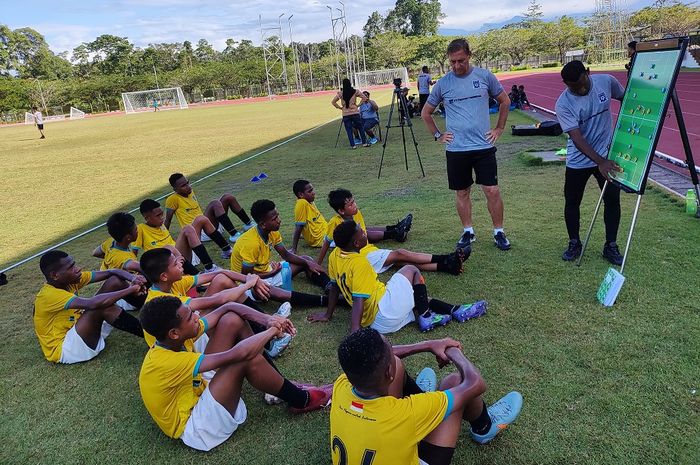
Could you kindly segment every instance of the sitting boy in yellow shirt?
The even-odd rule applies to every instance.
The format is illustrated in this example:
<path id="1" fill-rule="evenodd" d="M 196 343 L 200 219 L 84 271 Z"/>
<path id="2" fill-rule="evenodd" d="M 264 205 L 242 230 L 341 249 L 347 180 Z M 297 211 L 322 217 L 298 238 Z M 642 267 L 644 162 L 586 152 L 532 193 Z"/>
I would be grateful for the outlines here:
<path id="1" fill-rule="evenodd" d="M 59 250 L 53 250 L 42 255 L 39 266 L 45 278 L 46 282 L 37 295 L 34 303 L 33 320 L 35 332 L 45 358 L 51 362 L 71 364 L 90 360 L 99 354 L 105 347 L 105 339 L 111 331 L 112 327 L 143 337 L 141 326 L 137 319 L 114 304 L 126 296 L 145 293 L 145 279 L 123 270 L 111 269 L 100 271 L 84 272 L 67 253 Z M 103 282 L 96 295 L 90 298 L 77 296 L 78 290 L 93 282 Z"/>
<path id="2" fill-rule="evenodd" d="M 333 247 L 333 237 L 334 231 L 339 224 L 348 221 L 353 221 L 361 226 L 368 238 L 368 242 L 361 252 L 365 255 L 375 271 L 379 273 L 386 271 L 394 265 L 414 265 L 422 271 L 439 271 L 457 275 L 461 274 L 463 270 L 463 263 L 469 256 L 471 249 L 460 249 L 449 254 L 437 255 L 411 251 L 404 249 L 391 250 L 387 249 L 380 249 L 371 243 L 384 239 L 393 238 L 400 242 L 405 241 L 412 222 L 412 215 L 410 214 L 394 226 L 380 227 L 367 227 L 360 211 L 351 192 L 345 189 L 337 189 L 330 192 L 328 196 L 328 202 L 336 213 L 329 221 L 325 240 L 319 253 L 317 263 L 321 264 L 329 248 Z"/>
<path id="3" fill-rule="evenodd" d="M 239 304 L 229 303 L 201 318 L 177 298 L 166 296 L 149 301 L 144 307 L 140 316 L 144 329 L 157 339 L 144 358 L 139 377 L 139 388 L 145 407 L 160 429 L 169 437 L 182 440 L 185 445 L 198 450 L 207 451 L 225 442 L 247 418 L 247 408 L 241 396 L 244 379 L 260 391 L 273 394 L 287 403 L 292 413 L 302 413 L 323 408 L 330 401 L 330 385 L 322 387 L 300 387 L 286 379 L 262 354 L 263 348 L 270 340 L 284 333 L 295 333 L 295 329 L 289 320 L 278 316 L 269 316 Z M 206 330 L 211 335 L 205 353 L 195 352 L 193 340 L 201 337 Z M 266 329 L 254 335 L 248 322 L 254 322 Z M 201 375 L 216 370 L 210 381 Z"/>
<path id="4" fill-rule="evenodd" d="M 295 206 L 294 214 L 295 228 L 293 236 L 291 252 L 296 254 L 299 238 L 303 237 L 307 245 L 311 247 L 322 247 L 327 229 L 327 222 L 315 203 L 316 196 L 313 185 L 308 180 L 297 180 L 293 186 L 293 191 L 297 199 Z"/>

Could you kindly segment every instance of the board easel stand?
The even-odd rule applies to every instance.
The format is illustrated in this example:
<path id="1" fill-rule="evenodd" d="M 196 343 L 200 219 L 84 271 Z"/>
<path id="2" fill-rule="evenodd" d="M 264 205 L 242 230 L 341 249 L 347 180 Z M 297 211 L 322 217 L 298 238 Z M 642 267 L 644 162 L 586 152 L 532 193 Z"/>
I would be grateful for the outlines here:
<path id="1" fill-rule="evenodd" d="M 696 202 L 700 203 L 700 188 L 691 148 L 678 97 L 675 88 L 680 63 L 678 63 L 673 79 L 670 95 L 677 121 L 679 133 L 682 141 L 686 159 L 696 196 Z M 611 182 L 625 192 L 637 194 L 637 199 L 624 251 L 622 263 L 619 272 L 622 276 L 626 264 L 634 230 L 636 226 L 641 200 L 644 193 L 653 155 L 649 159 L 640 189 L 636 190 L 614 179 Z M 683 56 L 687 47 L 689 39 L 685 37 L 683 38 L 669 39 L 638 44 L 638 50 L 658 50 L 672 46 L 681 50 L 681 56 Z M 595 208 L 592 220 L 582 245 L 582 249 L 576 265 L 580 266 L 602 203 L 605 192 L 611 181 L 606 180 Z M 659 127 L 650 152 L 655 153 L 661 131 Z M 666 116 L 669 101 L 667 100 L 660 119 L 663 123 Z M 696 216 L 700 217 L 700 207 Z M 618 118 L 622 116 L 622 109 Z"/>

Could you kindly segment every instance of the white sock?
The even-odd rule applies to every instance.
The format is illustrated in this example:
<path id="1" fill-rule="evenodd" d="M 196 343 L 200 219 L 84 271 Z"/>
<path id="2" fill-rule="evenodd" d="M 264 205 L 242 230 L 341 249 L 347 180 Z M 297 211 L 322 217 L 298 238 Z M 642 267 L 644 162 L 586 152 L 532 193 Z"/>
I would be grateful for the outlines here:
<path id="1" fill-rule="evenodd" d="M 494 228 L 494 236 L 498 234 L 500 232 L 504 232 L 504 230 L 501 226 L 501 228 Z"/>
<path id="2" fill-rule="evenodd" d="M 469 233 L 474 234 L 474 230 L 473 227 L 469 226 L 471 227 L 465 227 L 463 228 L 463 232 L 471 232 Z"/>

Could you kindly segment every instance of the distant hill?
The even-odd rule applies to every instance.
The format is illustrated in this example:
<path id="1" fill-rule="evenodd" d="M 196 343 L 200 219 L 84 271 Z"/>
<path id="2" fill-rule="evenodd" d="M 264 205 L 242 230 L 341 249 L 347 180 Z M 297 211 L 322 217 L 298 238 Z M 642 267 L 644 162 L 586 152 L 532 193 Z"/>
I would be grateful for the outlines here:
<path id="1" fill-rule="evenodd" d="M 481 27 L 474 29 L 445 28 L 443 27 L 439 28 L 438 32 L 440 35 L 451 36 L 467 35 L 484 32 L 493 29 L 499 29 L 511 24 L 519 23 L 524 20 L 524 16 L 517 15 L 509 19 L 500 22 L 488 23 L 484 23 Z M 567 15 L 577 19 L 581 19 L 590 15 L 590 13 L 581 13 L 577 14 Z M 557 20 L 561 15 L 554 17 L 544 18 L 545 21 L 550 21 Z"/>

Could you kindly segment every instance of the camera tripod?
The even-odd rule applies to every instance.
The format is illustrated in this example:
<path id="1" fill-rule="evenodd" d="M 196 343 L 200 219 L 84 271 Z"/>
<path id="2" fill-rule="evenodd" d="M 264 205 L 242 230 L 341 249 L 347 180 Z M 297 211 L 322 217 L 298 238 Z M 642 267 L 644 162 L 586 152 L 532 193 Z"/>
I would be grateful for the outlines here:
<path id="1" fill-rule="evenodd" d="M 405 131 L 405 126 L 408 126 L 410 130 L 417 157 L 423 177 L 425 177 L 425 173 L 423 167 L 421 158 L 419 153 L 418 146 L 408 108 L 408 103 L 401 87 L 401 81 L 397 78 L 394 82 L 395 88 L 392 95 L 392 99 L 384 138 L 381 159 L 378 174 L 378 180 L 381 176 L 381 172 L 386 148 L 389 138 L 390 127 L 400 127 L 402 135 L 403 148 L 406 170 L 408 170 L 408 162 Z M 392 120 L 397 102 L 399 107 L 398 111 L 399 115 L 399 123 L 392 125 Z"/>

